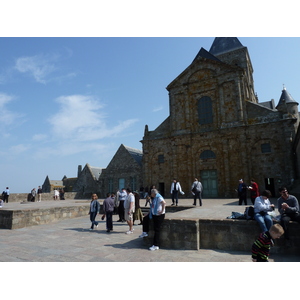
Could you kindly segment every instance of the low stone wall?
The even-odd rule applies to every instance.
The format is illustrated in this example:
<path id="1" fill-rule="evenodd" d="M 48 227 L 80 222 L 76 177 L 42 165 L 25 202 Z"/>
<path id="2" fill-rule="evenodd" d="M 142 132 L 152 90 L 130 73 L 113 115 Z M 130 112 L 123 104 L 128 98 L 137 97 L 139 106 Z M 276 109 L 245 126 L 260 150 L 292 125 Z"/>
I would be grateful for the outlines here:
<path id="1" fill-rule="evenodd" d="M 259 236 L 260 230 L 258 223 L 252 220 L 225 219 L 221 220 L 202 219 L 180 220 L 166 218 L 163 223 L 161 230 L 160 245 L 161 248 L 170 249 L 184 249 L 188 250 L 213 249 L 228 251 L 245 251 L 251 253 L 251 248 L 253 243 L 257 238 Z M 291 221 L 290 228 L 290 240 L 286 241 L 283 237 L 280 239 L 275 241 L 275 245 L 271 250 L 273 253 L 300 254 L 300 224 Z M 149 245 L 151 245 L 153 236 L 154 235 L 153 228 L 150 226 L 149 238 L 144 241 Z"/>
<path id="2" fill-rule="evenodd" d="M 80 205 L 76 206 L 61 207 L 47 208 L 42 208 L 23 210 L 0 210 L 0 228 L 7 229 L 15 229 L 20 228 L 37 225 L 45 224 L 53 222 L 64 219 L 79 217 L 88 215 L 89 209 L 89 205 Z"/>
<path id="3" fill-rule="evenodd" d="M 28 194 L 30 193 L 11 193 L 9 196 L 9 202 L 24 202 L 28 201 Z M 75 192 L 68 192 L 64 194 L 64 197 L 66 200 L 71 199 L 76 199 L 77 197 L 77 193 Z M 42 201 L 46 201 L 53 200 L 54 193 L 43 193 L 42 196 Z M 36 201 L 38 200 L 38 196 L 36 196 Z"/>

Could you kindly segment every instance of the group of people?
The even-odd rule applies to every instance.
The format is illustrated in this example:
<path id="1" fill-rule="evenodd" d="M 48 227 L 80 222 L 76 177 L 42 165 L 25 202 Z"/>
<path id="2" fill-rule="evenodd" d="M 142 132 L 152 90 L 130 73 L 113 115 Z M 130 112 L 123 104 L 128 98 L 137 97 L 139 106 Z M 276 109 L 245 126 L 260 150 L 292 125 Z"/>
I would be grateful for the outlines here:
<path id="1" fill-rule="evenodd" d="M 244 183 L 243 179 L 240 179 L 239 182 L 237 189 L 239 200 L 239 205 L 242 205 L 244 201 L 245 206 L 246 204 L 247 206 L 247 192 L 250 191 L 250 198 L 253 205 L 254 205 L 255 200 L 259 195 L 259 189 L 258 185 L 252 177 L 251 181 L 251 185 L 249 186 L 248 186 Z"/>
<path id="2" fill-rule="evenodd" d="M 279 190 L 280 196 L 277 200 L 277 205 L 280 216 L 278 223 L 274 224 L 273 220 L 269 212 L 274 211 L 276 206 L 270 202 L 269 198 L 272 196 L 270 190 L 264 190 L 260 196 L 256 197 L 254 204 L 254 218 L 259 224 L 261 231 L 259 238 L 252 244 L 252 257 L 253 261 L 268 261 L 270 247 L 274 244 L 274 239 L 280 238 L 283 234 L 286 240 L 290 240 L 289 227 L 290 221 L 295 221 L 300 223 L 300 215 L 298 199 L 294 196 L 289 194 L 286 187 L 281 187 Z"/>
<path id="3" fill-rule="evenodd" d="M 118 222 L 122 222 L 126 221 L 130 229 L 125 234 L 133 234 L 133 227 L 135 220 L 140 220 L 140 223 L 143 227 L 143 232 L 140 236 L 141 238 L 147 236 L 149 231 L 149 223 L 151 219 L 153 221 L 154 233 L 153 244 L 148 250 L 159 250 L 159 241 L 160 229 L 164 219 L 166 202 L 156 189 L 151 189 L 150 204 L 150 209 L 148 214 L 144 218 L 139 204 L 140 196 L 138 192 L 133 192 L 128 188 L 124 188 L 115 194 L 108 193 L 107 196 L 103 202 L 103 214 L 101 218 L 103 221 L 106 217 L 106 230 L 109 234 L 113 229 L 113 215 L 117 206 L 119 218 Z M 95 220 L 98 213 L 100 213 L 100 206 L 97 195 L 93 193 L 89 211 L 91 226 L 90 230 L 94 230 L 94 226 L 98 227 L 98 222 Z"/>
<path id="4" fill-rule="evenodd" d="M 191 192 L 193 196 L 194 201 L 193 205 L 196 206 L 196 200 L 199 199 L 199 205 L 202 206 L 202 195 L 203 187 L 201 182 L 197 180 L 199 179 L 197 178 L 195 178 L 193 183 L 191 187 Z M 172 183 L 171 186 L 170 195 L 171 193 L 172 202 L 171 206 L 175 206 L 174 205 L 178 206 L 178 199 L 179 193 L 183 195 L 185 194 L 182 190 L 180 183 L 174 178 Z"/>

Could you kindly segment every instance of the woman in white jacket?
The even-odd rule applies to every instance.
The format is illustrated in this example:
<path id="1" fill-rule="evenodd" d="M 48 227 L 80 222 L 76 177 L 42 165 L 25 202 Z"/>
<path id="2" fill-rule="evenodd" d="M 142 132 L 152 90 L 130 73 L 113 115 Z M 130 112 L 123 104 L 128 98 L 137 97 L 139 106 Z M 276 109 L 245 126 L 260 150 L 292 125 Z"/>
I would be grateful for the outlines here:
<path id="1" fill-rule="evenodd" d="M 274 204 L 271 204 L 269 199 L 271 196 L 271 192 L 268 190 L 266 190 L 261 193 L 261 196 L 260 196 L 255 199 L 254 208 L 254 216 L 255 220 L 259 223 L 262 232 L 264 232 L 268 231 L 273 224 L 272 218 L 271 217 L 268 213 L 269 211 L 273 211 L 275 207 L 274 208 Z"/>

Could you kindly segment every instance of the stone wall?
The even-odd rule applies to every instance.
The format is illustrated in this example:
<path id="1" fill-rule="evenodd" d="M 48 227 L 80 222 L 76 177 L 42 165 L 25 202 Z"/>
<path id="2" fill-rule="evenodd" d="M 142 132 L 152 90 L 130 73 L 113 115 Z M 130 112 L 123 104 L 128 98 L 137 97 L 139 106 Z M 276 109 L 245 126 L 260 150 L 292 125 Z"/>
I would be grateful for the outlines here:
<path id="1" fill-rule="evenodd" d="M 84 216 L 87 216 L 89 209 L 89 205 L 87 204 L 83 205 L 65 207 L 45 208 L 43 209 L 39 208 L 35 209 L 23 210 L 0 210 L 0 228 L 7 229 L 14 229 L 38 225 L 51 223 L 59 220 L 72 218 Z"/>
<path id="2" fill-rule="evenodd" d="M 251 248 L 253 243 L 259 235 L 260 229 L 258 224 L 255 220 L 246 221 L 248 220 L 226 219 L 221 220 L 199 219 L 182 220 L 166 218 L 163 223 L 161 230 L 160 247 L 167 249 L 184 249 L 188 250 L 211 249 L 215 249 L 225 251 L 247 251 L 251 256 Z M 290 228 L 290 240 L 287 242 L 283 237 L 280 239 L 275 241 L 275 246 L 270 250 L 274 253 L 293 254 L 298 254 L 300 251 L 300 237 L 299 232 L 300 228 L 300 224 L 291 221 Z M 154 233 L 153 231 L 153 227 L 150 227 L 149 237 L 145 241 L 146 244 L 151 246 Z"/>
<path id="3" fill-rule="evenodd" d="M 26 202 L 28 198 L 28 193 L 11 193 L 9 197 L 9 202 Z M 64 196 L 66 200 L 77 199 L 81 199 L 79 193 L 73 192 L 68 192 L 64 194 Z M 50 193 L 43 193 L 42 196 L 42 201 L 48 201 L 53 200 L 53 197 L 54 193 L 52 192 Z M 38 199 L 36 195 L 36 202 L 37 200 Z"/>

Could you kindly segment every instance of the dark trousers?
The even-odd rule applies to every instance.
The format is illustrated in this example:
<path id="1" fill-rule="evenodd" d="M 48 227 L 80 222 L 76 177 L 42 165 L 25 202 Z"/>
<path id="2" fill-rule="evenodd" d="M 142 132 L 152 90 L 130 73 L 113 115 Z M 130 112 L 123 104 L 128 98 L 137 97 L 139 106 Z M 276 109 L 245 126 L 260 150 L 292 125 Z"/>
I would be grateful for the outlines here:
<path id="1" fill-rule="evenodd" d="M 197 191 L 194 195 L 194 205 L 196 205 L 196 201 L 198 197 L 199 199 L 199 205 L 202 206 L 202 196 L 200 190 L 198 193 Z"/>
<path id="2" fill-rule="evenodd" d="M 292 213 L 288 214 L 284 213 L 281 216 L 281 224 L 284 230 L 284 235 L 285 239 L 289 239 L 289 221 L 295 221 L 299 223 L 300 223 L 300 214 L 298 213 Z"/>
<path id="3" fill-rule="evenodd" d="M 8 202 L 9 195 L 7 195 L 5 194 L 3 198 L 3 202 L 9 203 Z"/>
<path id="4" fill-rule="evenodd" d="M 90 221 L 92 222 L 91 227 L 92 230 L 94 227 L 94 225 L 98 225 L 98 222 L 96 221 L 95 220 L 97 213 L 98 212 L 91 212 L 90 215 Z"/>
<path id="5" fill-rule="evenodd" d="M 106 212 L 106 229 L 109 230 L 113 230 L 113 211 L 109 212 Z"/>
<path id="6" fill-rule="evenodd" d="M 239 205 L 242 205 L 243 201 L 246 206 L 247 204 L 247 194 L 241 193 L 239 196 Z"/>
<path id="7" fill-rule="evenodd" d="M 172 193 L 172 202 L 174 205 L 175 201 L 177 205 L 178 203 L 178 191 L 177 190 L 173 190 Z"/>
<path id="8" fill-rule="evenodd" d="M 162 215 L 152 215 L 153 224 L 154 232 L 153 245 L 158 246 L 159 246 L 160 230 L 160 229 L 165 217 L 165 214 L 160 214 Z M 143 232 L 149 232 L 149 223 L 150 221 L 149 214 L 143 218 Z"/>
<path id="9" fill-rule="evenodd" d="M 119 220 L 124 221 L 125 221 L 124 212 L 124 200 L 120 200 L 122 201 L 119 201 L 118 212 L 119 216 Z"/>
<path id="10" fill-rule="evenodd" d="M 165 214 L 160 214 L 162 215 L 154 215 L 152 216 L 153 220 L 154 232 L 153 245 L 155 246 L 159 246 L 160 230 L 160 229 L 165 217 Z"/>

